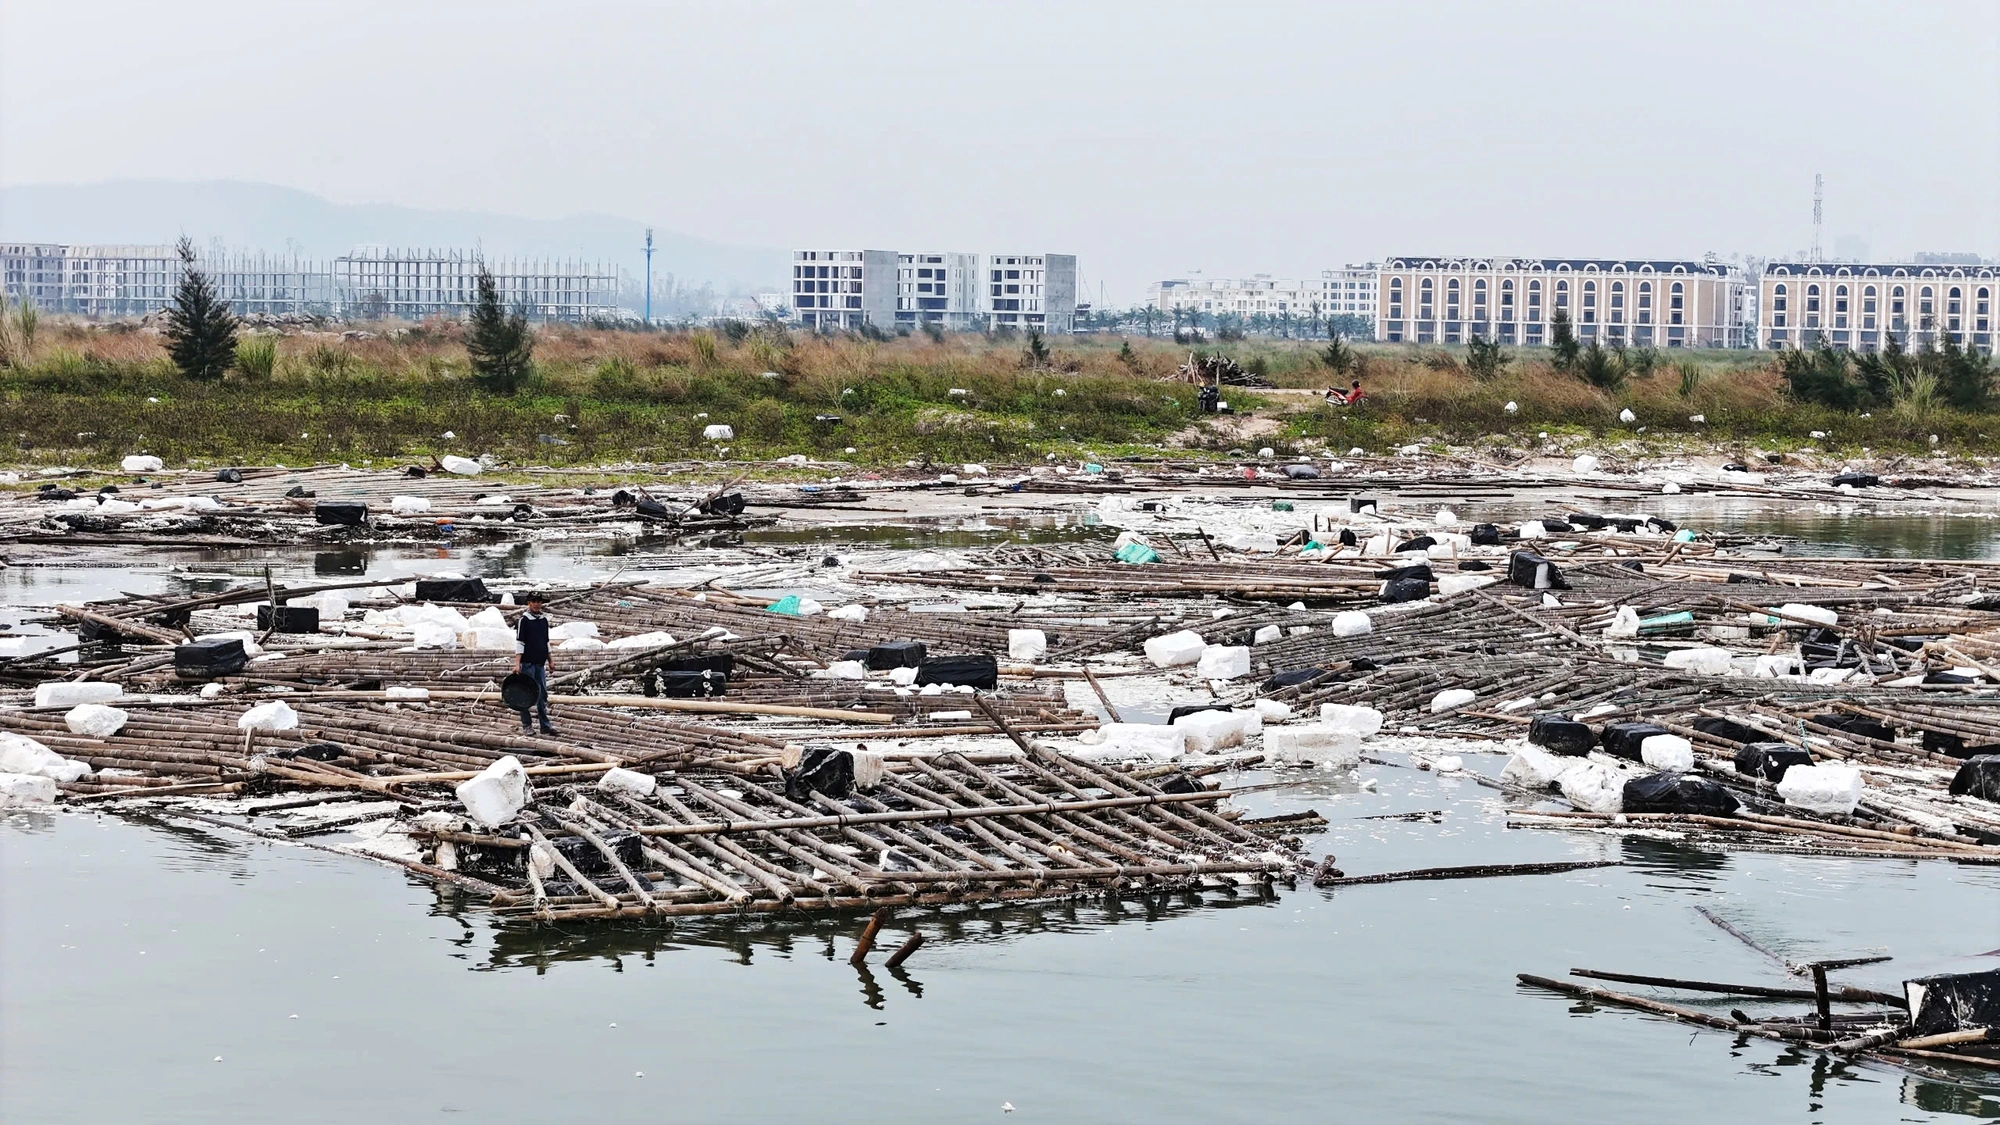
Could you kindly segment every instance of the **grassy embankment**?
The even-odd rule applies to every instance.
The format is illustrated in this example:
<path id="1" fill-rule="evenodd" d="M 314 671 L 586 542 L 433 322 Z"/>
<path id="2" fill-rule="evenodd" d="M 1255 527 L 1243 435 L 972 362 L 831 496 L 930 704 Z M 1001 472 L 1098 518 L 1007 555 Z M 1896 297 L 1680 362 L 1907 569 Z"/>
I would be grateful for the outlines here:
<path id="1" fill-rule="evenodd" d="M 1573 443 L 1586 436 L 1662 449 L 1699 445 L 1926 448 L 1932 432 L 1953 452 L 1994 452 L 2000 419 L 1945 410 L 1846 412 L 1791 401 L 1767 354 L 1671 353 L 1606 390 L 1553 370 L 1545 352 L 1515 349 L 1498 375 L 1474 378 L 1459 348 L 1361 347 L 1361 373 L 1372 402 L 1356 412 L 1322 407 L 1315 396 L 1230 393 L 1231 401 L 1278 417 L 1278 427 L 1249 440 L 1199 423 L 1192 387 L 1164 381 L 1189 350 L 1165 340 L 1055 339 L 1048 369 L 1025 367 L 1022 341 L 968 337 L 828 340 L 794 333 L 634 333 L 548 327 L 538 332 L 532 383 L 515 396 L 490 396 L 473 388 L 457 325 L 375 326 L 373 338 L 247 336 L 241 367 L 219 383 L 191 383 L 172 370 L 156 334 L 44 320 L 31 348 L 16 345 L 0 370 L 0 461 L 108 465 L 127 452 L 148 451 L 176 463 L 394 463 L 436 452 L 488 452 L 526 464 L 577 464 L 725 457 L 700 435 L 710 422 L 734 426 L 727 460 L 805 453 L 868 463 L 1018 461 L 1046 454 L 1115 456 L 1168 444 L 1221 452 L 1240 444 L 1378 452 L 1415 441 L 1535 444 L 1541 432 Z M 1322 388 L 1347 379 L 1324 366 L 1319 343 L 1262 339 L 1218 345 L 1283 388 Z M 1639 421 L 1621 426 L 1617 413 L 1629 406 Z"/>

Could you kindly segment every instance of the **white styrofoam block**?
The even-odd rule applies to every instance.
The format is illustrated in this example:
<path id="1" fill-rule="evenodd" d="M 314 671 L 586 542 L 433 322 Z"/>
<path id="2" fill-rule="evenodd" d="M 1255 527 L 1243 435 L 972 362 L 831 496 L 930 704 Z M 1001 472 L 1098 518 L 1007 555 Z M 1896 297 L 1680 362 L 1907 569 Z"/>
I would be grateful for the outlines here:
<path id="1" fill-rule="evenodd" d="M 316 609 L 322 622 L 336 622 L 343 618 L 350 609 L 350 601 L 341 591 L 324 591 L 319 594 L 292 600 L 289 604 Z"/>
<path id="2" fill-rule="evenodd" d="M 1282 627 L 1277 625 L 1269 625 L 1260 628 L 1253 634 L 1252 643 L 1256 645 L 1266 644 L 1282 639 L 1284 632 Z"/>
<path id="3" fill-rule="evenodd" d="M 623 649 L 628 648 L 637 649 L 668 646 L 677 643 L 673 635 L 664 631 L 653 631 L 614 639 L 606 643 L 608 648 Z"/>
<path id="4" fill-rule="evenodd" d="M 72 733 L 91 738 L 102 739 L 112 737 L 125 725 L 129 717 L 126 711 L 98 703 L 87 703 L 76 706 L 65 714 L 65 724 Z"/>
<path id="5" fill-rule="evenodd" d="M 591 651 L 600 650 L 608 647 L 604 642 L 594 637 L 572 637 L 561 641 L 555 646 L 558 650 L 575 651 Z"/>
<path id="6" fill-rule="evenodd" d="M 516 641 L 513 631 L 508 628 L 469 628 L 459 635 L 459 640 L 461 647 L 474 650 L 497 651 L 515 651 Z"/>
<path id="7" fill-rule="evenodd" d="M 1148 639 L 1143 646 L 1146 657 L 1159 669 L 1197 663 L 1201 658 L 1208 643 L 1198 634 L 1188 629 L 1178 632 Z"/>
<path id="8" fill-rule="evenodd" d="M 1293 716 L 1293 707 L 1278 700 L 1260 699 L 1253 703 L 1253 709 L 1265 723 L 1285 722 Z"/>
<path id="9" fill-rule="evenodd" d="M 1752 675 L 1759 678 L 1773 678 L 1800 674 L 1801 662 L 1797 656 L 1788 654 L 1767 654 L 1755 656 Z"/>
<path id="10" fill-rule="evenodd" d="M 1545 538 L 1547 534 L 1545 525 L 1540 520 L 1532 520 L 1522 523 L 1517 530 L 1518 536 L 1523 539 L 1536 539 Z"/>
<path id="11" fill-rule="evenodd" d="M 1368 635 L 1373 631 L 1372 620 L 1366 612 L 1355 610 L 1350 610 L 1337 613 L 1332 624 L 1332 630 L 1335 636 L 1343 638 Z"/>
<path id="12" fill-rule="evenodd" d="M 79 681 L 60 681 L 40 684 L 36 689 L 33 703 L 37 707 L 59 707 L 68 708 L 87 703 L 99 703 L 120 698 L 124 695 L 122 685 L 114 683 Z"/>
<path id="13" fill-rule="evenodd" d="M 1723 675 L 1729 672 L 1733 663 L 1733 655 L 1729 650 L 1711 646 L 1696 646 L 1668 652 L 1662 661 L 1667 668 L 1689 671 L 1705 675 Z"/>
<path id="14" fill-rule="evenodd" d="M 652 775 L 626 769 L 614 767 L 601 776 L 597 784 L 598 788 L 619 792 L 642 798 L 652 796 L 657 786 L 657 779 Z"/>
<path id="15" fill-rule="evenodd" d="M 471 629 L 491 628 L 508 629 L 510 625 L 506 617 L 497 606 L 489 606 L 473 614 L 466 622 L 466 628 Z"/>
<path id="16" fill-rule="evenodd" d="M 1432 762 L 1432 768 L 1439 773 L 1455 772 L 1462 771 L 1464 767 L 1462 756 L 1453 754 L 1440 756 Z"/>
<path id="17" fill-rule="evenodd" d="M 1456 526 L 1459 522 L 1456 513 L 1450 508 L 1439 508 L 1435 515 L 1434 522 L 1440 527 L 1447 527 Z"/>
<path id="18" fill-rule="evenodd" d="M 1379 710 L 1367 706 L 1336 703 L 1323 703 L 1320 708 L 1320 721 L 1336 729 L 1344 730 L 1364 738 L 1378 733 L 1383 723 L 1383 715 Z"/>
<path id="19" fill-rule="evenodd" d="M 908 666 L 903 666 L 889 670 L 888 675 L 891 682 L 899 686 L 907 687 L 913 683 L 919 671 L 918 667 Z"/>
<path id="20" fill-rule="evenodd" d="M 1634 637 L 1638 635 L 1640 618 L 1636 610 L 1632 606 L 1619 605 L 1613 621 L 1604 628 L 1603 632 L 1606 637 Z"/>
<path id="21" fill-rule="evenodd" d="M 1602 762 L 1586 760 L 1578 762 L 1565 771 L 1558 780 L 1564 797 L 1579 808 L 1586 811 L 1602 813 L 1622 813 L 1622 796 L 1625 779 L 1619 770 Z"/>
<path id="22" fill-rule="evenodd" d="M 1266 759 L 1273 763 L 1311 762 L 1328 768 L 1352 768 L 1360 763 L 1360 736 L 1350 731 L 1322 725 L 1307 725 L 1268 730 L 1263 737 L 1263 749 Z"/>
<path id="23" fill-rule="evenodd" d="M 478 475 L 483 468 L 478 461 L 463 457 L 452 455 L 446 455 L 439 458 L 439 462 L 446 471 L 455 475 L 468 476 Z"/>
<path id="24" fill-rule="evenodd" d="M 1008 633 L 1009 656 L 1011 660 L 1033 662 L 1042 660 L 1047 654 L 1047 637 L 1045 631 L 1040 629 L 1010 629 Z"/>
<path id="25" fill-rule="evenodd" d="M 524 768 L 516 757 L 509 755 L 491 764 L 474 777 L 458 784 L 455 789 L 456 796 L 472 818 L 488 828 L 495 828 L 513 818 L 526 805 L 528 793 L 528 779 Z"/>
<path id="26" fill-rule="evenodd" d="M 1134 759 L 1169 760 L 1180 757 L 1187 752 L 1187 732 L 1183 727 L 1151 724 L 1111 723 L 1100 727 L 1096 733 L 1101 737 L 1077 752 L 1079 756 L 1095 760 L 1117 761 Z"/>
<path id="27" fill-rule="evenodd" d="M 1248 553 L 1271 553 L 1279 550 L 1278 539 L 1275 535 L 1244 532 L 1235 532 L 1219 537 L 1221 543 L 1233 550 Z"/>
<path id="28" fill-rule="evenodd" d="M 421 687 L 403 686 L 390 686 L 385 689 L 384 694 L 385 698 L 392 701 L 404 701 L 415 702 L 428 701 L 430 697 L 429 689 Z"/>
<path id="29" fill-rule="evenodd" d="M 1198 660 L 1196 674 L 1204 679 L 1235 679 L 1249 674 L 1251 670 L 1250 650 L 1245 646 L 1210 645 L 1205 648 Z"/>
<path id="30" fill-rule="evenodd" d="M 1143 546 L 1150 546 L 1145 536 L 1137 531 L 1128 529 L 1120 532 L 1114 540 L 1111 548 L 1114 552 L 1127 545 L 1136 544 Z"/>
<path id="31" fill-rule="evenodd" d="M 1477 589 L 1494 583 L 1499 580 L 1496 575 L 1472 573 L 1440 575 L 1437 579 L 1439 593 L 1443 596 L 1449 596 Z"/>
<path id="32" fill-rule="evenodd" d="M 1199 753 L 1208 753 L 1243 744 L 1252 714 L 1245 712 L 1208 710 L 1182 716 L 1172 724 L 1186 733 L 1188 751 Z"/>
<path id="33" fill-rule="evenodd" d="M 161 458 L 150 455 L 127 455 L 121 459 L 120 468 L 126 472 L 157 472 L 162 471 L 164 466 Z"/>
<path id="34" fill-rule="evenodd" d="M 850 660 L 831 662 L 827 668 L 828 678 L 855 680 L 861 680 L 866 679 L 868 670 L 865 663 L 861 661 Z"/>
<path id="35" fill-rule="evenodd" d="M 410 516 L 426 513 L 431 510 L 431 502 L 428 498 L 404 495 L 392 496 L 390 503 L 390 510 L 393 515 Z"/>
<path id="36" fill-rule="evenodd" d="M 856 603 L 847 605 L 828 611 L 827 615 L 829 619 L 856 622 L 864 622 L 867 617 L 868 611 L 866 606 Z"/>
<path id="37" fill-rule="evenodd" d="M 599 637 L 599 627 L 595 622 L 584 620 L 571 620 L 555 626 L 551 630 L 551 637 L 558 639 L 572 639 L 585 638 L 594 639 Z"/>
<path id="38" fill-rule="evenodd" d="M 275 732 L 295 729 L 298 725 L 298 714 L 283 700 L 274 700 L 251 707 L 240 716 L 238 722 L 239 729 Z"/>
<path id="39" fill-rule="evenodd" d="M 1589 454 L 1582 454 L 1573 459 L 1572 466 L 1573 472 L 1580 474 L 1588 474 L 1597 472 L 1600 466 L 1599 458 Z"/>
<path id="40" fill-rule="evenodd" d="M 732 426 L 725 424 L 710 424 L 704 427 L 703 438 L 707 441 L 726 441 L 733 440 L 735 436 Z"/>
<path id="41" fill-rule="evenodd" d="M 1821 668 L 1812 670 L 1808 675 L 1809 681 L 1815 684 L 1831 685 L 1843 682 L 1855 675 L 1856 670 L 1849 668 Z"/>
<path id="42" fill-rule="evenodd" d="M 198 693 L 199 697 L 205 699 L 211 699 L 219 697 L 225 690 L 223 683 L 211 682 L 204 685 Z"/>
<path id="43" fill-rule="evenodd" d="M 56 801 L 60 793 L 55 779 L 40 775 L 0 772 L 0 808 L 50 804 Z"/>
<path id="44" fill-rule="evenodd" d="M 1430 713 L 1437 714 L 1463 707 L 1476 699 L 1476 692 L 1470 689 L 1461 688 L 1445 689 L 1435 694 L 1430 704 Z"/>
<path id="45" fill-rule="evenodd" d="M 1787 603 L 1779 607 L 1778 613 L 1789 619 L 1799 619 L 1830 627 L 1838 624 L 1838 611 L 1830 608 L 1801 603 Z M 1784 621 L 1785 624 L 1798 625 L 1798 620 Z"/>
<path id="46" fill-rule="evenodd" d="M 68 783 L 89 775 L 93 769 L 86 763 L 65 758 L 34 739 L 8 732 L 0 732 L 0 773 L 35 775 L 44 777 L 56 782 Z"/>
<path id="47" fill-rule="evenodd" d="M 1787 769 L 1776 790 L 1786 805 L 1824 814 L 1851 815 L 1864 791 L 1859 768 L 1830 764 L 1817 764 L 1809 766 L 1793 766 Z"/>
<path id="48" fill-rule="evenodd" d="M 1637 420 L 1634 412 L 1628 408 L 1623 408 L 1619 414 L 1619 422 L 1629 424 Z"/>
<path id="49" fill-rule="evenodd" d="M 1529 790 L 1545 790 L 1557 785 L 1564 774 L 1578 763 L 1579 759 L 1555 755 L 1540 747 L 1528 743 L 1518 747 L 1500 774 L 1502 784 Z"/>
<path id="50" fill-rule="evenodd" d="M 1681 736 L 1670 734 L 1648 736 L 1640 742 L 1641 761 L 1657 770 L 1683 772 L 1694 769 L 1694 757 L 1691 743 Z"/>

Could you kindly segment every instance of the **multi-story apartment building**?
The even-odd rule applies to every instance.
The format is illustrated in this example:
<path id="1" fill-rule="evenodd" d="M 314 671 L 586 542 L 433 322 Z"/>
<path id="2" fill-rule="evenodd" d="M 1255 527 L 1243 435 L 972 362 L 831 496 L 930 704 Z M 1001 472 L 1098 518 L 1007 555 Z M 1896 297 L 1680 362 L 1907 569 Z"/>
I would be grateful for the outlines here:
<path id="1" fill-rule="evenodd" d="M 1375 339 L 1386 342 L 1461 343 L 1474 337 L 1511 344 L 1540 345 L 1550 341 L 1550 326 L 1558 310 L 1567 313 L 1579 340 L 1662 347 L 1743 347 L 1751 334 L 1743 316 L 1742 275 L 1728 265 L 1694 261 L 1413 257 L 1388 258 L 1380 270 Z"/>
<path id="2" fill-rule="evenodd" d="M 1318 316 L 1327 294 L 1327 282 L 1282 279 L 1260 274 L 1247 279 L 1211 278 L 1166 280 L 1154 285 L 1151 302 L 1163 312 L 1208 316 L 1231 316 L 1247 320 L 1251 315 L 1285 316 L 1304 321 Z"/>
<path id="3" fill-rule="evenodd" d="M 934 325 L 948 330 L 963 331 L 984 327 L 981 300 L 980 256 L 972 253 L 926 252 L 899 254 L 895 323 L 900 329 Z"/>
<path id="4" fill-rule="evenodd" d="M 1049 333 L 1068 334 L 1075 329 L 1077 275 L 1076 256 L 1063 254 L 999 254 L 985 257 L 984 310 L 989 330 L 1036 329 Z"/>
<path id="5" fill-rule="evenodd" d="M 1075 255 L 1051 254 L 899 253 L 895 251 L 797 250 L 793 256 L 792 311 L 805 327 L 817 330 L 855 330 L 869 324 L 881 329 L 916 327 L 929 322 L 956 329 L 1028 330 L 1067 334 L 1075 330 L 1077 276 Z"/>
<path id="6" fill-rule="evenodd" d="M 331 274 L 334 306 L 346 314 L 372 319 L 387 318 L 418 319 L 431 315 L 459 316 L 469 313 L 477 301 L 478 276 L 482 267 L 491 270 L 501 304 L 540 319 L 590 320 L 617 316 L 619 305 L 619 279 L 614 269 L 605 265 L 580 262 L 524 259 L 487 261 L 476 253 L 455 250 L 359 248 L 332 261 Z"/>
<path id="7" fill-rule="evenodd" d="M 1348 315 L 1373 318 L 1377 311 L 1377 295 L 1380 267 L 1376 262 L 1361 264 L 1348 264 L 1338 269 L 1322 271 L 1324 315 Z"/>
<path id="8" fill-rule="evenodd" d="M 1757 346 L 1778 349 L 1820 346 L 1867 352 L 1879 351 L 1892 334 L 1900 343 L 1922 345 L 1949 337 L 1960 344 L 1994 355 L 1997 331 L 1995 299 L 2000 293 L 2000 266 L 1971 264 L 1770 263 L 1765 267 L 1758 288 Z"/>
<path id="9" fill-rule="evenodd" d="M 898 298 L 899 254 L 886 250 L 794 250 L 793 258 L 792 306 L 795 315 L 805 327 L 816 330 L 856 330 L 869 323 L 885 329 L 894 325 Z"/>

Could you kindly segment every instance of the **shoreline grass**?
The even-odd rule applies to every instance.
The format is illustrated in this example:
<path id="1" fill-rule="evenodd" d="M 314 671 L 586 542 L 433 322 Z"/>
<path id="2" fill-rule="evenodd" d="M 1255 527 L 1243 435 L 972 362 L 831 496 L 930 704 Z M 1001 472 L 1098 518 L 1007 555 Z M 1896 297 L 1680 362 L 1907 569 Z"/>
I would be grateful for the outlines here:
<path id="1" fill-rule="evenodd" d="M 1168 379 L 1192 349 L 1161 338 L 1104 336 L 1051 339 L 1047 366 L 1029 366 L 1021 340 L 970 334 L 879 339 L 815 337 L 774 328 L 646 333 L 548 325 L 536 330 L 534 375 L 517 395 L 489 395 L 474 389 L 458 323 L 383 324 L 350 333 L 247 334 L 244 362 L 219 383 L 187 381 L 167 362 L 159 336 L 133 327 L 44 320 L 35 342 L 0 365 L 1 461 L 103 465 L 140 450 L 180 463 L 399 462 L 445 452 L 487 452 L 522 463 L 580 467 L 629 460 L 764 460 L 797 453 L 873 465 L 1033 460 L 1048 454 L 1112 456 L 1171 447 L 1199 456 L 1270 444 L 1286 455 L 1314 450 L 1382 452 L 1410 443 L 1538 445 L 1541 434 L 1672 448 L 1756 443 L 1766 448 L 1929 449 L 1931 433 L 1954 453 L 2000 453 L 2000 416 L 1940 407 L 1856 413 L 1793 401 L 1772 355 L 1740 352 L 1661 353 L 1611 391 L 1554 370 L 1544 351 L 1511 348 L 1497 375 L 1474 377 L 1460 348 L 1358 345 L 1368 404 L 1354 411 L 1323 406 L 1307 395 L 1231 391 L 1230 400 L 1279 422 L 1254 436 L 1197 414 L 1194 387 Z M 1317 390 L 1346 380 L 1322 363 L 1323 342 L 1263 338 L 1198 346 L 1227 354 L 1281 388 Z M 703 427 L 731 424 L 734 441 L 703 442 Z"/>

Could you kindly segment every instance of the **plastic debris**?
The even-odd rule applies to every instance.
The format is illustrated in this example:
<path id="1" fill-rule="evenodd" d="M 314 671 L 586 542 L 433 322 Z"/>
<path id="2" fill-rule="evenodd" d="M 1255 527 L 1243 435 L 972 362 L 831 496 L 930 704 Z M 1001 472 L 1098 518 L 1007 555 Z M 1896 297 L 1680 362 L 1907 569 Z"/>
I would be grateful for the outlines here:
<path id="1" fill-rule="evenodd" d="M 1360 738 L 1370 737 L 1379 732 L 1384 721 L 1382 713 L 1373 707 L 1334 703 L 1322 703 L 1320 709 L 1320 722 L 1333 729 L 1349 732 Z"/>
<path id="2" fill-rule="evenodd" d="M 1694 757 L 1691 744 L 1688 739 L 1669 733 L 1648 736 L 1640 742 L 1640 757 L 1644 764 L 1659 770 L 1684 772 L 1694 769 Z"/>
<path id="3" fill-rule="evenodd" d="M 488 828 L 496 828 L 512 819 L 527 803 L 528 779 L 524 768 L 516 757 L 509 755 L 491 764 L 474 777 L 458 784 L 455 789 L 456 796 L 472 818 Z"/>
<path id="4" fill-rule="evenodd" d="M 1046 658 L 1048 644 L 1046 632 L 1039 629 L 1010 629 L 1008 633 L 1008 644 L 1009 658 L 1018 661 L 1036 662 Z"/>
<path id="5" fill-rule="evenodd" d="M 73 708 L 65 714 L 65 724 L 72 733 L 86 737 L 100 739 L 110 738 L 123 728 L 129 718 L 128 712 L 99 703 L 84 703 Z"/>
<path id="6" fill-rule="evenodd" d="M 452 455 L 445 455 L 438 459 L 445 471 L 460 476 L 476 476 L 482 471 L 482 467 L 478 461 L 463 457 Z"/>
<path id="7" fill-rule="evenodd" d="M 603 773 L 597 784 L 598 788 L 623 793 L 642 798 L 652 796 L 657 786 L 657 779 L 652 775 L 615 767 Z"/>
<path id="8" fill-rule="evenodd" d="M 1159 669 L 1197 663 L 1209 645 L 1199 634 L 1188 629 L 1178 632 L 1148 639 L 1143 646 L 1146 657 Z"/>
<path id="9" fill-rule="evenodd" d="M 734 440 L 735 436 L 732 426 L 725 424 L 711 424 L 704 427 L 703 440 L 714 442 Z"/>
<path id="10" fill-rule="evenodd" d="M 60 794 L 57 781 L 52 778 L 35 774 L 0 772 L 0 808 L 33 806 L 50 804 L 56 801 Z"/>
<path id="11" fill-rule="evenodd" d="M 34 706 L 38 708 L 54 707 L 71 708 L 81 704 L 105 702 L 123 697 L 123 688 L 120 684 L 88 681 L 58 681 L 38 684 L 34 697 Z"/>
<path id="12" fill-rule="evenodd" d="M 0 732 L 0 774 L 31 775 L 49 779 L 54 782 L 69 783 L 91 774 L 92 768 L 87 763 L 64 758 L 37 740 L 9 732 Z"/>
<path id="13" fill-rule="evenodd" d="M 251 707 L 238 718 L 238 729 L 274 732 L 296 729 L 299 721 L 296 711 L 282 700 L 274 700 Z"/>
<path id="14" fill-rule="evenodd" d="M 1360 736 L 1350 731 L 1322 725 L 1318 726 L 1294 726 L 1266 731 L 1261 739 L 1267 761 L 1286 764 L 1310 762 L 1326 768 L 1352 768 L 1360 764 Z"/>
<path id="15" fill-rule="evenodd" d="M 1777 785 L 1777 792 L 1786 805 L 1824 814 L 1851 815 L 1859 802 L 1863 789 L 1860 770 L 1854 767 L 1829 764 L 1795 766 L 1788 768 Z"/>
<path id="16" fill-rule="evenodd" d="M 155 455 L 126 455 L 121 459 L 120 466 L 122 471 L 132 473 L 159 472 L 163 470 L 164 466 L 162 459 Z"/>
<path id="17" fill-rule="evenodd" d="M 1245 646 L 1232 646 L 1212 645 L 1206 647 L 1198 659 L 1196 674 L 1202 678 L 1218 680 L 1235 679 L 1249 674 L 1251 669 L 1250 650 Z"/>
<path id="18" fill-rule="evenodd" d="M 1471 689 L 1453 688 L 1438 692 L 1432 698 L 1429 709 L 1432 714 L 1442 713 L 1465 706 L 1476 699 L 1477 693 Z"/>

